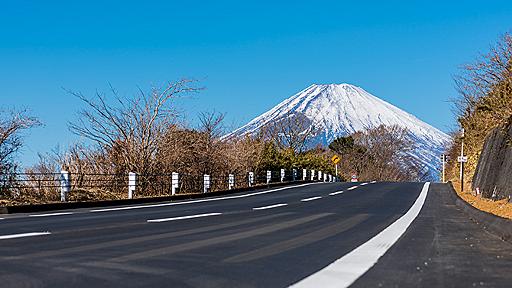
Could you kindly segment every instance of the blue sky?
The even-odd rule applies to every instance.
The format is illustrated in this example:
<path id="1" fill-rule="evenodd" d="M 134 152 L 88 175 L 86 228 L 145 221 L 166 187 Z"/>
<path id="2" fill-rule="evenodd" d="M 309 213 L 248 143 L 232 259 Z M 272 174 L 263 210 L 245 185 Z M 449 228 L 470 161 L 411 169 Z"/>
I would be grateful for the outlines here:
<path id="1" fill-rule="evenodd" d="M 234 127 L 241 125 L 312 83 L 351 83 L 362 87 L 371 93 L 409 112 L 444 131 L 450 131 L 456 124 L 448 101 L 456 95 L 452 78 L 462 64 L 474 61 L 480 52 L 487 51 L 500 35 L 512 29 L 512 1 L 248 1 L 92 1 L 4 1 L 0 10 L 0 108 L 27 108 L 46 125 L 30 131 L 20 158 L 26 166 L 35 163 L 38 153 L 49 151 L 57 145 L 64 147 L 80 139 L 68 131 L 67 122 L 76 119 L 76 113 L 81 104 L 65 92 L 63 88 L 91 95 L 97 91 L 107 92 L 109 83 L 127 96 L 136 92 L 139 86 L 145 89 L 184 77 L 198 78 L 206 89 L 192 98 L 179 100 L 178 106 L 186 112 L 188 120 L 193 126 L 198 112 L 212 110 L 226 112 L 227 126 Z"/>

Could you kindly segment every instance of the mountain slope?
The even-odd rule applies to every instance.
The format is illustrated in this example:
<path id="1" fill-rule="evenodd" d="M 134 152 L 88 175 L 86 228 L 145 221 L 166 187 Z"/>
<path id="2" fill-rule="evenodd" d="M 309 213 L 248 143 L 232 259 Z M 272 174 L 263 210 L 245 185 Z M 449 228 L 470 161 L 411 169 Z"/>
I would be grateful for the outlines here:
<path id="1" fill-rule="evenodd" d="M 320 144 L 325 146 L 338 137 L 381 125 L 398 125 L 409 130 L 411 136 L 417 144 L 415 156 L 423 162 L 434 175 L 439 163 L 439 157 L 449 140 L 449 136 L 412 115 L 372 95 L 361 88 L 348 84 L 340 84 L 318 85 L 314 84 L 285 100 L 267 112 L 257 117 L 245 125 L 225 136 L 229 138 L 255 134 L 260 129 L 269 123 L 276 121 L 286 115 L 295 114 L 304 114 L 321 133 L 312 141 L 313 145 Z"/>

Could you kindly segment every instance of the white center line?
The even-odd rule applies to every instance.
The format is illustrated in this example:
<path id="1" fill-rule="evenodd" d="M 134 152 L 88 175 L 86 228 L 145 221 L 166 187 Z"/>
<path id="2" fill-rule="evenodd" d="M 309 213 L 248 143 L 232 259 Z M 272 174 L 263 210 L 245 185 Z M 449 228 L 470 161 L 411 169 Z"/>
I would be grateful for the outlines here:
<path id="1" fill-rule="evenodd" d="M 315 287 L 323 287 L 327 288 L 334 287 L 348 287 L 371 268 L 388 249 L 394 245 L 420 213 L 426 199 L 430 183 L 426 182 L 424 185 L 417 199 L 408 211 L 401 217 L 374 237 L 326 267 L 291 286 L 295 288 L 300 287 L 308 288 Z"/>
<path id="2" fill-rule="evenodd" d="M 279 203 L 281 204 L 276 204 L 267 206 L 259 207 L 251 208 L 254 210 L 263 210 L 275 208 L 280 207 L 286 206 L 289 204 L 283 203 Z"/>
<path id="3" fill-rule="evenodd" d="M 40 214 L 34 214 L 28 216 L 30 217 L 45 217 L 54 216 L 71 215 L 75 213 L 71 212 L 59 212 L 61 213 L 56 213 Z"/>
<path id="4" fill-rule="evenodd" d="M 364 186 L 368 184 L 369 183 L 365 182 L 361 184 L 360 185 L 360 186 Z"/>
<path id="5" fill-rule="evenodd" d="M 207 202 L 224 200 L 233 199 L 244 198 L 259 195 L 275 192 L 283 190 L 313 185 L 317 183 L 307 183 L 303 184 L 285 187 L 278 188 L 270 190 L 263 191 L 246 194 L 214 198 L 210 198 L 197 200 L 178 202 L 163 203 L 159 204 L 144 205 L 130 206 L 110 208 L 102 209 L 97 209 L 91 210 L 88 212 L 101 212 L 118 211 L 136 209 L 150 208 L 170 206 L 189 204 Z"/>
<path id="6" fill-rule="evenodd" d="M 182 220 L 188 219 L 199 218 L 205 217 L 222 215 L 222 213 L 207 213 L 206 214 L 202 214 L 183 216 L 169 218 L 157 219 L 146 220 L 150 223 L 155 223 L 171 221 Z"/>
<path id="7" fill-rule="evenodd" d="M 306 202 L 315 200 L 323 198 L 320 196 L 315 196 L 317 197 L 306 198 L 301 200 L 302 202 Z"/>
<path id="8" fill-rule="evenodd" d="M 359 186 L 353 186 L 347 189 L 348 190 L 353 190 L 357 188 Z"/>
<path id="9" fill-rule="evenodd" d="M 6 235 L 2 235 L 0 236 L 0 240 L 13 239 L 18 238 L 29 237 L 46 235 L 50 235 L 52 233 L 48 232 L 31 232 L 29 233 L 25 233 Z"/>
<path id="10" fill-rule="evenodd" d="M 330 196 L 334 196 L 340 194 L 341 194 L 345 191 L 341 190 L 343 191 L 332 192 L 334 193 L 329 193 Z"/>

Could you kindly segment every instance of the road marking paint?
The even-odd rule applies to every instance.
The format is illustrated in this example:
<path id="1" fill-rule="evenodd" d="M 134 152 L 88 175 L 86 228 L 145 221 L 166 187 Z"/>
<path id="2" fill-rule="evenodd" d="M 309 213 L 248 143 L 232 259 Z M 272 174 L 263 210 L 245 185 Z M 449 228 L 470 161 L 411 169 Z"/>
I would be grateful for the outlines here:
<path id="1" fill-rule="evenodd" d="M 301 200 L 302 202 L 306 202 L 315 200 L 323 198 L 320 196 L 315 196 L 317 197 L 306 198 Z"/>
<path id="2" fill-rule="evenodd" d="M 4 220 L 6 218 L 0 218 L 0 220 Z"/>
<path id="3" fill-rule="evenodd" d="M 368 184 L 367 182 L 363 182 L 365 183 L 361 183 L 360 186 L 364 186 Z"/>
<path id="4" fill-rule="evenodd" d="M 423 187 L 417 199 L 408 211 L 401 217 L 393 223 L 371 239 L 321 270 L 290 286 L 296 288 L 304 287 L 308 288 L 313 287 L 347 287 L 354 283 L 357 279 L 369 270 L 372 266 L 376 264 L 379 258 L 384 255 L 389 248 L 397 241 L 419 214 L 424 204 L 429 188 L 430 182 L 426 182 Z"/>
<path id="5" fill-rule="evenodd" d="M 222 215 L 222 213 L 207 213 L 205 214 L 201 214 L 184 216 L 174 217 L 170 218 L 156 219 L 147 220 L 147 222 L 152 223 L 157 223 L 170 221 L 183 220 L 187 219 L 200 218 L 205 217 Z"/>
<path id="6" fill-rule="evenodd" d="M 267 206 L 259 207 L 251 208 L 254 210 L 263 210 L 275 208 L 280 207 L 286 206 L 289 204 L 283 203 L 279 203 L 281 204 L 276 204 Z"/>
<path id="7" fill-rule="evenodd" d="M 358 187 L 360 186 L 353 186 L 347 189 L 348 190 L 353 190 L 357 188 Z"/>
<path id="8" fill-rule="evenodd" d="M 34 214 L 28 216 L 30 217 L 45 217 L 54 216 L 71 215 L 75 213 L 71 212 L 59 212 L 61 213 L 56 213 L 40 214 Z"/>
<path id="9" fill-rule="evenodd" d="M 372 181 L 369 183 L 373 184 L 377 182 L 378 181 Z"/>
<path id="10" fill-rule="evenodd" d="M 50 235 L 52 233 L 48 232 L 31 232 L 29 233 L 25 233 L 6 235 L 2 235 L 0 236 L 0 240 L 13 239 L 18 238 L 29 237 L 46 235 Z"/>
<path id="11" fill-rule="evenodd" d="M 289 189 L 302 187 L 312 185 L 318 183 L 308 183 L 304 184 L 286 187 L 263 191 L 240 195 L 221 197 L 215 198 L 211 198 L 196 200 L 180 202 L 176 202 L 156 204 L 146 205 L 130 206 L 111 208 L 90 210 L 89 212 L 101 212 L 118 211 L 136 209 L 150 208 L 170 206 L 189 204 L 207 202 L 224 200 L 244 198 L 259 195 L 276 192 L 279 191 Z"/>
<path id="12" fill-rule="evenodd" d="M 340 194 L 341 194 L 345 191 L 341 190 L 343 191 L 332 192 L 334 193 L 329 193 L 330 196 L 334 196 Z"/>

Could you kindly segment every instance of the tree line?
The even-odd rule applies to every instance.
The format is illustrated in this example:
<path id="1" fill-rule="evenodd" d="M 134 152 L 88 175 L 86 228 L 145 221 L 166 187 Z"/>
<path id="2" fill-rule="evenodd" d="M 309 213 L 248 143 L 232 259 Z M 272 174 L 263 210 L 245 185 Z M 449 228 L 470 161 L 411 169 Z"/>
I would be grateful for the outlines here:
<path id="1" fill-rule="evenodd" d="M 77 200 L 122 197 L 113 190 L 124 189 L 127 172 L 136 172 L 149 192 L 160 175 L 167 175 L 179 171 L 188 190 L 199 190 L 199 177 L 204 174 L 223 175 L 231 174 L 246 175 L 249 171 L 259 175 L 268 170 L 314 169 L 335 175 L 334 166 L 330 159 L 335 153 L 342 157 L 339 176 L 346 181 L 354 172 L 363 180 L 386 180 L 393 181 L 418 180 L 423 177 L 421 164 L 411 156 L 415 144 L 407 137 L 408 131 L 397 126 L 381 126 L 336 139 L 329 147 L 316 146 L 311 142 L 320 132 L 306 116 L 299 113 L 289 113 L 266 125 L 255 134 L 241 137 L 225 137 L 224 114 L 216 112 L 200 113 L 197 127 L 191 127 L 184 124 L 175 104 L 182 97 L 203 90 L 195 80 L 183 79 L 169 84 L 162 89 L 152 89 L 148 92 L 140 91 L 135 96 L 121 96 L 113 87 L 108 94 L 98 93 L 90 97 L 78 92 L 67 91 L 84 104 L 77 114 L 76 120 L 69 123 L 69 129 L 73 133 L 89 140 L 87 144 L 77 143 L 61 151 L 57 150 L 40 155 L 37 164 L 23 170 L 14 156 L 22 145 L 25 131 L 42 123 L 25 111 L 8 113 L 2 112 L 0 123 L 0 199 L 17 199 L 21 202 L 38 202 L 52 201 L 55 189 L 28 189 L 23 190 L 13 189 L 17 173 L 27 173 L 29 179 L 34 183 L 50 182 L 55 180 L 54 174 L 61 170 L 69 171 L 77 184 L 74 195 Z M 104 183 L 101 187 L 93 183 Z"/>

